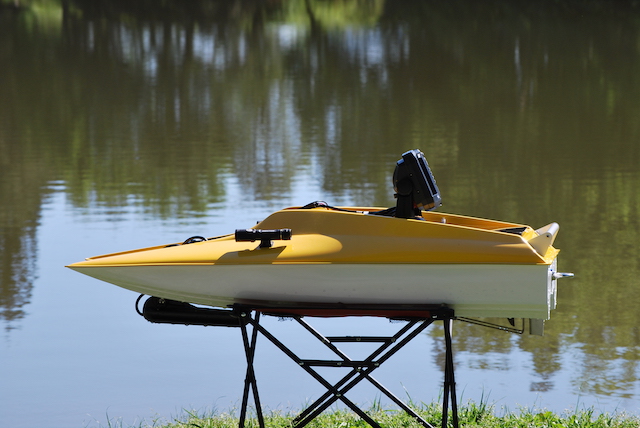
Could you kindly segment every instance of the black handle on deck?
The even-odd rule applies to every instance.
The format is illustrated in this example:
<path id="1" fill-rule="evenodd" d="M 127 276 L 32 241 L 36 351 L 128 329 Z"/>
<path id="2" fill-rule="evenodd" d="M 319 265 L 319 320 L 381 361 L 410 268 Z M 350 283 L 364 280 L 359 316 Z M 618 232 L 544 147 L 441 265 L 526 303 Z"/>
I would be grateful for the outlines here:
<path id="1" fill-rule="evenodd" d="M 261 241 L 259 247 L 262 248 L 269 248 L 273 245 L 272 240 L 290 240 L 292 235 L 291 229 L 259 230 L 261 229 L 237 229 L 235 232 L 235 240 L 238 242 L 253 242 L 259 240 Z"/>

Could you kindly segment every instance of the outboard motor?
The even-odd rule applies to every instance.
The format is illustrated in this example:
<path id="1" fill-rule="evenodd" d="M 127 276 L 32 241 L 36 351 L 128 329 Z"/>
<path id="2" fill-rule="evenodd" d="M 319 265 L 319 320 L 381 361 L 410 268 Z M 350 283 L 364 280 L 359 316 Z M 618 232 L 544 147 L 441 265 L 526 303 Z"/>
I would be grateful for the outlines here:
<path id="1" fill-rule="evenodd" d="M 401 218 L 414 218 L 420 216 L 420 210 L 431 210 L 435 209 L 441 205 L 441 199 L 438 187 L 424 155 L 420 150 L 415 149 L 404 153 L 401 158 L 397 163 L 393 177 L 393 182 L 397 200 L 395 216 Z"/>

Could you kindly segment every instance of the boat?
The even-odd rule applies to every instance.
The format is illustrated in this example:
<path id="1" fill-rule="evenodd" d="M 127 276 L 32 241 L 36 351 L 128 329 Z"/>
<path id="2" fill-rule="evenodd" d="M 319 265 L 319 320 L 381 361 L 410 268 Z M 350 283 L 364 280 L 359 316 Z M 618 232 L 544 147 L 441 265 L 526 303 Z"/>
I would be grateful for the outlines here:
<path id="1" fill-rule="evenodd" d="M 440 193 L 424 155 L 419 149 L 405 152 L 396 164 L 393 181 L 397 202 L 395 207 L 335 207 L 323 202 L 282 209 L 272 214 L 251 228 L 212 238 L 197 236 L 181 242 L 92 257 L 67 267 L 79 272 L 138 293 L 179 302 L 224 308 L 239 304 L 285 311 L 303 307 L 309 315 L 327 313 L 332 309 L 348 308 L 361 314 L 382 312 L 386 309 L 416 307 L 422 305 L 447 305 L 460 317 L 527 318 L 540 325 L 556 306 L 558 278 L 572 275 L 557 272 L 558 249 L 552 246 L 560 228 L 556 222 L 537 229 L 527 225 L 439 212 L 435 210 L 441 205 Z"/>

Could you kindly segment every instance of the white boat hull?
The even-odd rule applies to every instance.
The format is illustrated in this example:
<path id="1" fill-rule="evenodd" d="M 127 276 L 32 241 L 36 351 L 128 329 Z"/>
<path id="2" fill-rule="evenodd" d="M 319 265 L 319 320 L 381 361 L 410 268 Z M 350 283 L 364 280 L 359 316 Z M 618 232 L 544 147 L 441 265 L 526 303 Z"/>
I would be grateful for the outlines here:
<path id="1" fill-rule="evenodd" d="M 548 319 L 550 310 L 555 308 L 556 297 L 555 260 L 551 265 L 484 264 L 346 264 L 317 263 L 313 264 L 199 265 L 98 266 L 71 267 L 79 272 L 139 293 L 175 300 L 205 305 L 225 307 L 235 303 L 253 304 L 276 307 L 302 303 L 317 304 L 446 304 L 454 309 L 457 317 L 495 317 Z"/>

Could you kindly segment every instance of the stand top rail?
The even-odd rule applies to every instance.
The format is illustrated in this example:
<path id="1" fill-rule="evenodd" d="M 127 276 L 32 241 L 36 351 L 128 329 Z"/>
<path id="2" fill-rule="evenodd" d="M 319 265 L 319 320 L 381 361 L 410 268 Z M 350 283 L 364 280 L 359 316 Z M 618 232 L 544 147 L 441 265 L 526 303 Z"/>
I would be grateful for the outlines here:
<path id="1" fill-rule="evenodd" d="M 369 304 L 345 304 L 341 303 L 329 304 L 300 303 L 295 305 L 285 306 L 274 306 L 234 304 L 234 310 L 254 311 L 269 315 L 283 317 L 320 317 L 324 318 L 360 316 L 379 317 L 401 320 L 440 319 L 455 317 L 453 309 L 443 304 L 436 305 L 432 304 L 424 305 L 391 305 Z"/>

